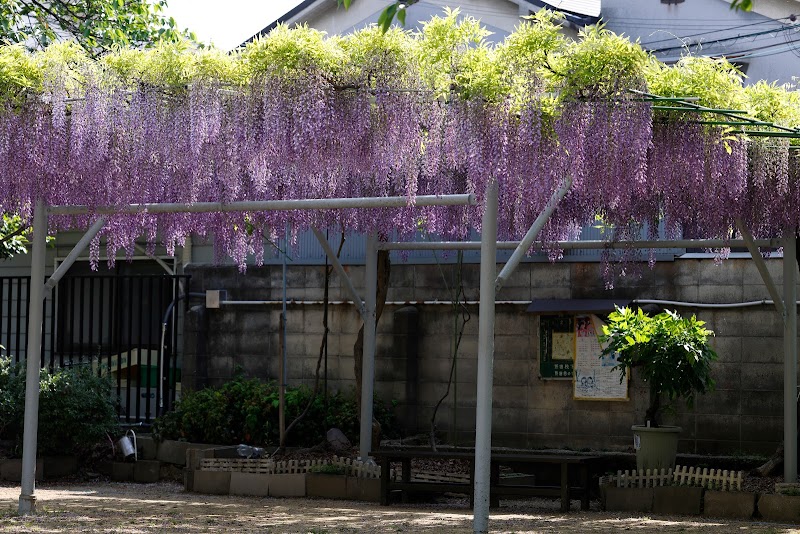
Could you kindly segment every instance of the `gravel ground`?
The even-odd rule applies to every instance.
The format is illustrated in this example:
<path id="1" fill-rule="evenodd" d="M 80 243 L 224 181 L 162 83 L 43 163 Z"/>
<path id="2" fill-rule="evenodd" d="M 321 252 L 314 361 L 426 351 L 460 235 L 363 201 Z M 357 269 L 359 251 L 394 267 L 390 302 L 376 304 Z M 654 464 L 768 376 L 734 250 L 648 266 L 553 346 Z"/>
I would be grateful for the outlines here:
<path id="1" fill-rule="evenodd" d="M 239 533 L 270 533 L 433 532 L 447 534 L 472 533 L 472 515 L 465 498 L 451 497 L 436 503 L 397 505 L 382 507 L 375 504 L 345 501 L 217 496 L 186 493 L 178 483 L 132 484 L 102 482 L 70 483 L 42 483 L 36 490 L 40 514 L 22 517 L 16 515 L 20 486 L 0 482 L 0 532 L 27 533 L 110 532 L 144 534 L 166 532 L 186 533 L 217 532 L 233 530 Z M 521 533 L 575 532 L 597 534 L 624 531 L 668 533 L 672 532 L 800 534 L 800 526 L 684 517 L 650 517 L 633 514 L 599 512 L 594 502 L 592 511 L 579 513 L 579 502 L 573 502 L 573 512 L 559 513 L 557 500 L 528 499 L 505 501 L 499 510 L 491 512 L 490 531 L 500 533 Z"/>

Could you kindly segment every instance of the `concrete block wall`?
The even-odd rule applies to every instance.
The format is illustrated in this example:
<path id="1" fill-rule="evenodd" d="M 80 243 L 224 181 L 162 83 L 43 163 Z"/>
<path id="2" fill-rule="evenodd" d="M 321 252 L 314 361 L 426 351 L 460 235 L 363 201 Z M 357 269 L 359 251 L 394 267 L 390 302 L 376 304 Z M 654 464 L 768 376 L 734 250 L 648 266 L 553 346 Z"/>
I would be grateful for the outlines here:
<path id="1" fill-rule="evenodd" d="M 600 263 L 524 263 L 498 295 L 494 364 L 493 443 L 498 446 L 591 448 L 623 450 L 632 447 L 631 425 L 642 422 L 648 399 L 646 384 L 634 372 L 628 402 L 574 401 L 571 381 L 541 379 L 539 375 L 539 319 L 524 310 L 532 298 L 607 298 L 616 297 L 721 303 L 769 298 L 767 291 L 751 260 L 731 259 L 716 265 L 711 259 L 681 259 L 657 264 L 653 271 L 644 266 L 638 277 L 618 278 L 613 289 L 605 290 Z M 428 432 L 435 405 L 445 393 L 451 371 L 454 330 L 466 318 L 451 390 L 437 412 L 436 427 L 451 443 L 468 444 L 474 440 L 478 319 L 476 303 L 460 307 L 457 322 L 451 305 L 429 302 L 451 300 L 458 276 L 457 265 L 396 265 L 392 265 L 388 303 L 378 326 L 375 394 L 398 402 L 397 413 L 407 435 Z M 698 399 L 693 411 L 680 402 L 666 420 L 684 427 L 680 448 L 685 453 L 772 453 L 782 438 L 783 359 L 781 319 L 772 306 L 706 310 L 687 307 L 678 308 L 682 314 L 695 313 L 717 334 L 712 343 L 720 356 L 713 369 L 717 390 Z M 184 388 L 223 384 L 240 368 L 247 376 L 278 378 L 280 353 L 279 325 L 282 273 L 280 265 L 249 269 L 244 276 L 233 267 L 194 265 L 186 270 L 192 277 L 192 291 L 227 289 L 229 300 L 273 300 L 272 304 L 235 305 L 212 310 L 196 305 L 187 316 Z M 287 372 L 291 384 L 313 384 L 322 335 L 324 266 L 292 266 L 288 267 Z M 343 390 L 354 386 L 352 350 L 361 321 L 335 272 L 331 279 L 330 304 L 327 375 L 330 389 Z M 466 300 L 478 301 L 478 264 L 466 264 L 461 274 Z M 355 288 L 363 293 L 363 267 L 348 266 Z M 776 283 L 781 285 L 781 260 L 766 261 Z M 416 322 L 416 336 L 407 329 Z"/>

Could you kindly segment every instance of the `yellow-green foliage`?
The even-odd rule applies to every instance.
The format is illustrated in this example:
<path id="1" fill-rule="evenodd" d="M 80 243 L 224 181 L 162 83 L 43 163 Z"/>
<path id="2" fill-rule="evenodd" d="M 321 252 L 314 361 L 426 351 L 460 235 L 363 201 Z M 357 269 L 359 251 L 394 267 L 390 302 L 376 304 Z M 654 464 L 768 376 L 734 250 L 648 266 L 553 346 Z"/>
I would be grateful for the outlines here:
<path id="1" fill-rule="evenodd" d="M 278 72 L 289 79 L 295 78 L 297 75 L 314 71 L 333 74 L 340 69 L 344 57 L 338 38 L 326 39 L 324 33 L 304 25 L 291 29 L 284 25 L 279 25 L 266 36 L 258 38 L 247 45 L 241 55 L 244 71 L 250 77 L 258 77 L 263 74 Z"/>
<path id="2" fill-rule="evenodd" d="M 682 58 L 675 65 L 669 66 L 660 63 L 652 62 L 646 72 L 647 82 L 650 92 L 658 95 L 670 97 L 685 97 L 690 96 L 699 97 L 699 104 L 709 107 L 723 109 L 742 109 L 744 102 L 742 83 L 742 76 L 735 67 L 725 60 L 691 56 Z"/>
<path id="3" fill-rule="evenodd" d="M 56 89 L 78 98 L 87 78 L 130 88 L 143 83 L 161 88 L 166 92 L 182 93 L 194 83 L 215 83 L 228 86 L 245 86 L 266 76 L 278 76 L 290 84 L 308 76 L 323 76 L 332 86 L 430 90 L 435 97 L 473 99 L 491 103 L 509 103 L 515 110 L 536 101 L 546 114 L 557 114 L 559 108 L 581 99 L 627 98 L 629 88 L 642 89 L 661 96 L 698 96 L 700 104 L 716 108 L 748 110 L 762 120 L 800 127 L 800 97 L 796 91 L 761 82 L 744 90 L 740 73 L 726 61 L 688 56 L 671 67 L 659 63 L 637 44 L 600 26 L 585 28 L 574 42 L 561 32 L 562 14 L 541 10 L 524 22 L 498 46 L 485 41 L 490 34 L 477 20 L 449 9 L 425 23 L 417 35 L 394 27 L 385 33 L 373 26 L 344 37 L 326 37 L 324 33 L 304 25 L 291 29 L 280 24 L 271 33 L 248 44 L 242 51 L 227 54 L 213 48 L 199 50 L 186 41 L 160 45 L 148 50 L 120 49 L 94 61 L 74 43 L 58 44 L 31 55 L 18 46 L 0 46 L 0 103 L 19 103 L 26 95 Z"/>
<path id="4" fill-rule="evenodd" d="M 190 84 L 196 81 L 212 81 L 225 85 L 232 85 L 245 82 L 235 55 L 231 55 L 214 48 L 193 49 L 190 43 L 183 41 L 172 43 L 161 43 L 155 48 L 140 50 L 123 49 L 102 57 L 101 63 L 109 74 L 113 74 L 117 80 L 125 85 L 134 85 L 141 83 L 176 91 L 183 91 Z"/>
<path id="5" fill-rule="evenodd" d="M 559 54 L 563 53 L 567 42 L 561 30 L 563 14 L 546 10 L 540 10 L 535 15 L 528 17 L 497 48 L 497 60 L 498 68 L 507 78 L 510 96 L 514 102 L 527 102 L 533 98 L 540 98 L 545 86 L 545 81 L 550 80 L 550 86 L 554 75 L 551 64 Z"/>
<path id="6" fill-rule="evenodd" d="M 365 84 L 373 88 L 401 84 L 412 86 L 417 85 L 418 73 L 415 61 L 415 42 L 409 32 L 394 27 L 384 32 L 375 25 L 341 38 L 340 44 L 345 58 L 340 73 L 343 84 Z"/>
<path id="7" fill-rule="evenodd" d="M 592 26 L 581 30 L 578 40 L 567 44 L 565 51 L 558 59 L 554 66 L 558 80 L 556 86 L 560 88 L 562 99 L 566 101 L 584 98 L 601 98 L 625 96 L 628 88 L 645 89 L 643 72 L 650 59 L 649 55 L 637 44 L 600 26 Z"/>
<path id="8" fill-rule="evenodd" d="M 790 91 L 785 87 L 763 81 L 759 82 L 744 88 L 744 96 L 747 110 L 757 119 L 764 121 L 772 122 L 791 127 L 800 127 L 800 94 L 796 91 Z"/>
<path id="9" fill-rule="evenodd" d="M 77 43 L 70 41 L 52 44 L 41 52 L 35 54 L 34 58 L 40 70 L 45 90 L 55 87 L 65 91 L 69 95 L 76 95 L 81 92 L 85 76 L 90 73 L 96 71 L 96 64 Z"/>
<path id="10" fill-rule="evenodd" d="M 42 74 L 40 68 L 33 59 L 24 49 L 21 45 L 0 46 L 0 103 L 7 101 L 16 103 L 24 96 L 25 92 L 40 92 L 42 87 Z"/>
<path id="11" fill-rule="evenodd" d="M 448 94 L 459 76 L 462 82 L 469 80 L 463 71 L 466 67 L 464 59 L 470 49 L 477 46 L 482 46 L 485 38 L 492 34 L 471 17 L 463 17 L 459 20 L 459 10 L 446 9 L 444 17 L 434 17 L 424 24 L 418 38 L 418 54 L 417 59 L 421 76 L 425 83 L 439 95 Z M 471 67 L 479 69 L 486 67 L 486 57 L 473 56 L 470 60 Z M 484 78 L 476 73 L 475 78 Z"/>

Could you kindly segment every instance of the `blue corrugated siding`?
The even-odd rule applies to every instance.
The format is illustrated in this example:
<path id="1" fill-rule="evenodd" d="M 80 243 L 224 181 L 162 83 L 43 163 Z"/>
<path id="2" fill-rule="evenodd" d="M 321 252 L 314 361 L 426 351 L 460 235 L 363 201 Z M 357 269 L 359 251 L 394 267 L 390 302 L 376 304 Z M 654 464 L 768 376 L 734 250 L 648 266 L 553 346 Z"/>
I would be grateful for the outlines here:
<path id="1" fill-rule="evenodd" d="M 290 264 L 316 265 L 325 263 L 325 253 L 313 233 L 309 231 L 298 235 L 297 244 L 289 247 Z M 399 264 L 454 263 L 457 258 L 457 251 L 428 251 L 413 250 L 404 252 L 392 251 L 392 261 Z M 348 265 L 364 265 L 366 237 L 362 234 L 348 234 L 340 256 L 341 263 Z M 601 260 L 602 250 L 566 250 L 562 261 L 583 261 L 592 262 Z M 582 230 L 581 240 L 601 240 L 607 237 L 599 227 L 589 226 Z M 664 249 L 656 251 L 656 257 L 658 261 L 671 260 L 677 255 L 684 253 L 685 249 Z M 464 263 L 480 263 L 480 253 L 476 250 L 464 251 Z M 546 253 L 538 253 L 523 260 L 530 262 L 549 262 Z M 497 254 L 497 262 L 505 262 L 510 258 L 512 250 L 499 250 Z M 340 235 L 330 232 L 328 239 L 333 249 L 338 250 Z M 281 264 L 283 260 L 279 255 L 265 258 L 265 264 Z M 470 241 L 480 241 L 480 235 L 473 231 L 470 237 Z M 649 252 L 645 250 L 640 252 L 643 261 L 647 261 Z M 659 228 L 659 237 L 664 238 L 664 229 L 662 224 Z M 419 234 L 416 240 L 422 242 L 430 240 Z M 641 239 L 646 238 L 646 230 L 642 230 Z"/>

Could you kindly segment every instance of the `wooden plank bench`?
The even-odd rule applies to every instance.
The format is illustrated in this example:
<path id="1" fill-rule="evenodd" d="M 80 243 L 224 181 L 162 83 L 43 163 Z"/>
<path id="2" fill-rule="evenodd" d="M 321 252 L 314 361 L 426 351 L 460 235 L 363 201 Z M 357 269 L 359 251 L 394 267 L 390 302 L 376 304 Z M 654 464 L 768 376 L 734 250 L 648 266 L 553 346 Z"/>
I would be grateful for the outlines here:
<path id="1" fill-rule="evenodd" d="M 490 490 L 490 502 L 492 506 L 498 506 L 500 496 L 540 496 L 561 497 L 561 511 L 569 511 L 571 498 L 581 498 L 581 510 L 589 510 L 591 478 L 594 466 L 602 457 L 583 455 L 541 454 L 519 452 L 492 452 L 491 459 Z M 434 452 L 428 449 L 407 449 L 397 450 L 381 449 L 372 453 L 378 460 L 381 466 L 381 505 L 389 505 L 392 491 L 401 491 L 404 499 L 409 492 L 430 493 L 461 493 L 470 495 L 470 503 L 474 505 L 474 452 L 469 450 L 451 450 Z M 470 466 L 469 480 L 455 480 L 441 481 L 412 479 L 411 461 L 415 459 L 467 460 Z M 512 483 L 504 483 L 500 476 L 500 466 L 521 466 L 531 468 L 538 466 L 560 466 L 560 486 L 548 486 Z M 391 466 L 392 462 L 400 462 L 402 466 L 400 480 L 391 478 Z M 570 486 L 570 474 L 578 472 L 579 486 Z"/>

